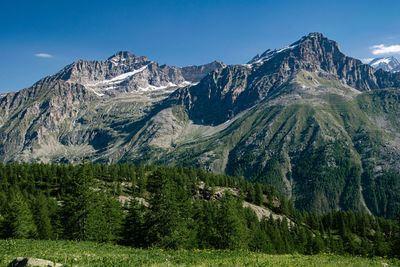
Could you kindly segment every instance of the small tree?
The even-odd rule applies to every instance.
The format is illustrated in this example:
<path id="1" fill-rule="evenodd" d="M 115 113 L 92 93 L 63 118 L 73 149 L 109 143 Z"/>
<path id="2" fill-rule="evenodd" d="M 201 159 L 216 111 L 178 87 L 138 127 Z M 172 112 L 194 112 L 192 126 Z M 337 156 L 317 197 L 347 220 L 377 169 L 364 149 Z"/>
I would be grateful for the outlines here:
<path id="1" fill-rule="evenodd" d="M 257 183 L 255 185 L 255 204 L 258 205 L 262 205 L 264 201 L 264 198 L 261 184 Z"/>

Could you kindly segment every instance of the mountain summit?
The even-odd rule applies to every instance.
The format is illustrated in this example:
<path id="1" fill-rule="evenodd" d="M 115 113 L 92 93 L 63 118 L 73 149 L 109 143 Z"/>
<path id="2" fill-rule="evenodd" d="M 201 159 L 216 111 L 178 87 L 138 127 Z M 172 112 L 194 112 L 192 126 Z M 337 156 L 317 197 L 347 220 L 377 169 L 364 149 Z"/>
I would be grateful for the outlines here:
<path id="1" fill-rule="evenodd" d="M 392 56 L 392 57 L 383 57 L 371 59 L 368 59 L 364 62 L 370 65 L 376 69 L 381 69 L 385 71 L 392 72 L 399 72 L 400 70 L 400 64 L 398 60 Z"/>
<path id="2" fill-rule="evenodd" d="M 400 188 L 399 184 L 400 160 L 399 124 L 400 110 L 400 73 L 392 73 L 376 69 L 342 53 L 338 44 L 319 33 L 310 33 L 283 49 L 268 50 L 242 65 L 227 65 L 215 62 L 200 66 L 177 67 L 159 64 L 144 57 L 139 57 L 126 52 L 119 52 L 104 61 L 76 61 L 54 75 L 44 78 L 29 88 L 0 96 L 0 160 L 4 162 L 15 161 L 79 162 L 83 159 L 106 163 L 129 162 L 195 166 L 216 172 L 242 176 L 251 180 L 275 185 L 279 191 L 292 199 L 298 208 L 322 212 L 339 209 L 353 209 L 388 217 L 400 212 Z M 389 183 L 391 190 L 385 188 Z"/>
<path id="3" fill-rule="evenodd" d="M 286 85 L 295 79 L 300 72 L 308 72 L 321 77 L 329 77 L 329 79 L 337 81 L 344 86 L 360 91 L 367 91 L 387 87 L 400 87 L 400 77 L 384 72 L 378 72 L 370 66 L 364 64 L 359 60 L 345 56 L 340 50 L 338 44 L 319 33 L 311 33 L 287 47 L 277 50 L 267 50 L 263 54 L 255 56 L 248 64 L 229 66 L 210 73 L 198 85 L 180 90 L 175 91 L 172 97 L 177 98 L 179 103 L 185 103 L 189 111 L 189 115 L 194 121 L 212 125 L 223 123 L 236 115 L 260 102 L 283 93 L 281 87 Z"/>
<path id="4" fill-rule="evenodd" d="M 117 95 L 121 93 L 125 93 L 155 91 L 171 89 L 197 82 L 210 71 L 223 66 L 223 63 L 215 62 L 200 66 L 192 66 L 181 68 L 165 65 L 160 65 L 142 56 L 136 56 L 126 51 L 121 51 L 108 58 L 106 61 L 90 61 L 80 60 L 68 66 L 52 77 L 54 79 L 60 79 L 70 83 L 79 84 L 99 96 L 110 95 Z M 190 73 L 187 72 L 190 68 Z"/>

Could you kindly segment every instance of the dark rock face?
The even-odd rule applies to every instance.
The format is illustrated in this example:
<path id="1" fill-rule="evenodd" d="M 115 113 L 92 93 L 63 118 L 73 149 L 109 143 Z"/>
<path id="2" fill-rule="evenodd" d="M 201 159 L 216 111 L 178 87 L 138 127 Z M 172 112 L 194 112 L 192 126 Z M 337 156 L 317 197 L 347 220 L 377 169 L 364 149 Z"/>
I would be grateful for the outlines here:
<path id="1" fill-rule="evenodd" d="M 183 77 L 186 81 L 197 82 L 198 82 L 207 74 L 215 70 L 220 69 L 225 67 L 227 66 L 223 63 L 216 61 L 213 62 L 205 65 L 197 66 L 189 66 L 181 68 L 181 72 Z"/>
<path id="2" fill-rule="evenodd" d="M 251 74 L 248 68 L 241 66 L 229 66 L 215 71 L 206 76 L 198 85 L 178 90 L 171 95 L 168 100 L 171 103 L 185 104 L 188 108 L 190 117 L 197 123 L 204 124 L 218 124 L 227 120 L 248 107 L 254 104 L 254 100 L 251 91 L 244 91 L 248 86 L 248 76 Z"/>

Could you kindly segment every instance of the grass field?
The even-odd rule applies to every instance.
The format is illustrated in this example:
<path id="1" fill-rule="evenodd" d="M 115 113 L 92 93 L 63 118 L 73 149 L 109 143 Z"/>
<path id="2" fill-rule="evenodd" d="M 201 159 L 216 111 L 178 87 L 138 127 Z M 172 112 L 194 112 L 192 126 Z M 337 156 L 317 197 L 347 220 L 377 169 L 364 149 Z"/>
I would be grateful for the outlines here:
<path id="1" fill-rule="evenodd" d="M 310 256 L 300 255 L 272 255 L 242 251 L 193 250 L 166 251 L 157 249 L 145 250 L 126 247 L 109 244 L 101 244 L 89 242 L 53 241 L 21 240 L 0 240 L 0 266 L 7 266 L 15 257 L 32 257 L 45 259 L 64 264 L 66 266 L 348 266 L 385 266 L 381 263 L 387 263 L 391 266 L 400 266 L 400 261 L 394 259 L 368 258 L 322 254 Z"/>

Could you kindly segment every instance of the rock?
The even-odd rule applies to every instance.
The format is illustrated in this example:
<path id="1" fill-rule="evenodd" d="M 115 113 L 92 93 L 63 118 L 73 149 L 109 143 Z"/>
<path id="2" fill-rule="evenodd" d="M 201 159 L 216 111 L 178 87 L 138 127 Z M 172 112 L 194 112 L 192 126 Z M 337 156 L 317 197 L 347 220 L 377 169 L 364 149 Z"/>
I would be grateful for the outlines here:
<path id="1" fill-rule="evenodd" d="M 54 263 L 48 260 L 33 258 L 29 258 L 19 257 L 15 259 L 7 266 L 10 267 L 23 267 L 27 266 L 44 267 L 59 267 L 63 265 L 59 263 Z"/>

